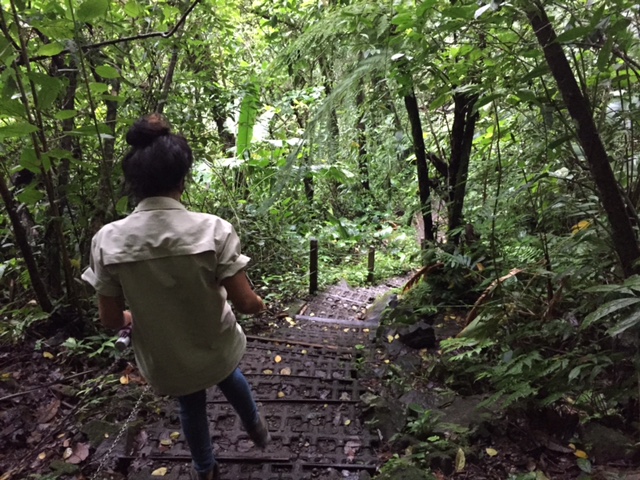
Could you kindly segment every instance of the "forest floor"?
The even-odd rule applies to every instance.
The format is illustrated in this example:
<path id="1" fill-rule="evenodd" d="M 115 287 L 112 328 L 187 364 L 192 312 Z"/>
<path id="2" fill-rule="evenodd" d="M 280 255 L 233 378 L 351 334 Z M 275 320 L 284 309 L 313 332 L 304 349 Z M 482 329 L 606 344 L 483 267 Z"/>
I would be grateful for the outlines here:
<path id="1" fill-rule="evenodd" d="M 578 450 L 566 441 L 568 431 L 575 428 L 570 419 L 545 413 L 537 415 L 512 414 L 477 407 L 485 396 L 470 394 L 460 396 L 426 374 L 438 360 L 439 348 L 411 348 L 398 341 L 397 332 L 384 328 L 370 335 L 370 345 L 359 345 L 360 384 L 367 390 L 361 397 L 364 413 L 360 423 L 370 425 L 380 440 L 376 452 L 380 465 L 389 461 L 379 479 L 419 479 L 417 471 L 397 458 L 404 457 L 419 465 L 429 464 L 437 479 L 574 479 L 579 478 L 640 480 L 640 472 L 624 471 L 623 465 L 593 466 L 589 476 L 580 467 Z M 111 354 L 107 363 L 86 340 L 78 341 L 72 348 L 60 346 L 67 336 L 59 333 L 50 338 L 31 338 L 18 345 L 0 347 L 0 480 L 42 479 L 92 479 L 100 457 L 92 446 L 96 436 L 114 438 L 140 398 L 142 406 L 130 426 L 175 420 L 175 405 L 165 399 L 142 393 L 143 382 L 129 356 L 116 354 L 108 344 L 103 347 Z M 271 312 L 277 315 L 261 317 L 246 325 L 248 333 L 269 337 L 292 321 L 286 312 Z M 460 319 L 442 314 L 434 323 L 436 342 L 458 333 Z M 369 321 L 376 315 L 375 306 L 353 317 Z M 115 473 L 101 478 L 124 479 L 123 475 Z M 314 476 L 323 480 L 331 477 Z"/>

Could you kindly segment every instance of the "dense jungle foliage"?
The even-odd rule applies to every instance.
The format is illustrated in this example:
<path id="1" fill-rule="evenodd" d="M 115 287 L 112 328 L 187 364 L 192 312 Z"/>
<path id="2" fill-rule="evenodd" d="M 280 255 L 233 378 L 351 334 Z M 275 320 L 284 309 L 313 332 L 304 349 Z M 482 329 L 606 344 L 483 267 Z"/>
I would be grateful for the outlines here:
<path id="1" fill-rule="evenodd" d="M 78 279 L 87 262 L 92 235 L 106 223 L 126 215 L 134 206 L 123 188 L 120 161 L 126 148 L 123 135 L 136 118 L 151 111 L 163 112 L 192 145 L 197 161 L 184 200 L 190 208 L 216 214 L 233 222 L 253 263 L 249 275 L 269 302 L 282 302 L 306 291 L 309 238 L 319 238 L 321 284 L 366 282 L 368 248 L 377 247 L 376 279 L 424 267 L 425 277 L 402 299 L 407 307 L 390 321 L 407 324 L 435 312 L 451 312 L 464 320 L 462 334 L 442 344 L 443 356 L 430 373 L 460 392 L 489 392 L 504 407 L 527 410 L 550 408 L 569 410 L 585 422 L 601 418 L 635 433 L 640 422 L 640 265 L 639 219 L 640 193 L 640 7 L 632 0 L 521 1 L 209 0 L 0 0 L 0 193 L 4 204 L 0 217 L 0 336 L 4 342 L 19 342 L 27 335 L 49 335 L 63 323 L 76 338 L 96 334 L 92 295 Z"/>

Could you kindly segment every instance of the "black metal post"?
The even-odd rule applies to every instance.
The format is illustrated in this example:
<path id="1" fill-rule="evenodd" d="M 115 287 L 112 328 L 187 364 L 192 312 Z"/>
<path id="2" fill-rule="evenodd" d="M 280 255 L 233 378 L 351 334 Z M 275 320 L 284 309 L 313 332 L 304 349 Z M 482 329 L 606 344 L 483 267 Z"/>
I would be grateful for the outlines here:
<path id="1" fill-rule="evenodd" d="M 310 239 L 310 255 L 309 278 L 309 293 L 313 295 L 318 291 L 318 243 L 317 239 Z"/>
<path id="2" fill-rule="evenodd" d="M 374 281 L 375 255 L 375 247 L 371 246 L 369 247 L 368 260 L 368 271 L 367 282 L 369 283 L 373 283 Z"/>

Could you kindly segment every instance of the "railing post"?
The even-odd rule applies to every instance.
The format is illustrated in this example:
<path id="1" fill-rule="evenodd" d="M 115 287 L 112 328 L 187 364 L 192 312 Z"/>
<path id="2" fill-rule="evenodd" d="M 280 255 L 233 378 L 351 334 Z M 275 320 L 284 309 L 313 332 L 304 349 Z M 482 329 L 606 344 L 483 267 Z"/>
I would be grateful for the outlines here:
<path id="1" fill-rule="evenodd" d="M 313 238 L 310 241 L 310 255 L 309 278 L 309 294 L 314 295 L 318 290 L 318 243 L 317 239 Z"/>
<path id="2" fill-rule="evenodd" d="M 375 249 L 374 245 L 369 247 L 368 260 L 368 271 L 367 282 L 369 283 L 373 283 L 374 281 L 375 257 Z"/>

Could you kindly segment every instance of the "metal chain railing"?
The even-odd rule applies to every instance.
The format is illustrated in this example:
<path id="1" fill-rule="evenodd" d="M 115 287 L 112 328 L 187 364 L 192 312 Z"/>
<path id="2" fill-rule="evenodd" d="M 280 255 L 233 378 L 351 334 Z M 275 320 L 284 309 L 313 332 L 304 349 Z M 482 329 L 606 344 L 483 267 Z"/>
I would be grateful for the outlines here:
<path id="1" fill-rule="evenodd" d="M 99 476 L 125 432 L 137 416 L 144 396 L 150 388 L 147 384 L 143 389 L 132 410 L 113 441 L 112 444 L 100 460 L 97 469 L 91 477 L 90 480 L 99 480 Z"/>

